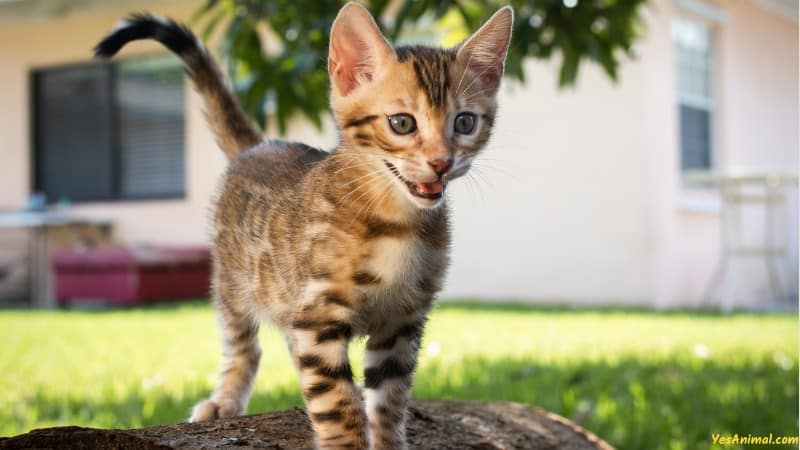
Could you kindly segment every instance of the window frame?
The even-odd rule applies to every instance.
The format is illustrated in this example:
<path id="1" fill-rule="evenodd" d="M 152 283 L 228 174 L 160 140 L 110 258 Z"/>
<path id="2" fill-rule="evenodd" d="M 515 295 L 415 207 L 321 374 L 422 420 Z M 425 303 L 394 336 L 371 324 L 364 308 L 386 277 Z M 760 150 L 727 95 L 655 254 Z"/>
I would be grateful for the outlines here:
<path id="1" fill-rule="evenodd" d="M 674 72 L 676 79 L 675 83 L 677 128 L 678 154 L 678 169 L 681 174 L 694 171 L 712 171 L 719 167 L 720 158 L 717 141 L 718 121 L 719 112 L 717 108 L 719 81 L 717 70 L 717 54 L 718 46 L 717 41 L 718 33 L 716 29 L 716 22 L 705 17 L 699 16 L 691 11 L 679 11 L 671 17 L 670 25 L 671 29 L 670 38 L 675 57 Z M 706 98 L 683 92 L 680 85 L 680 67 L 678 45 L 673 29 L 676 21 L 683 21 L 703 28 L 708 32 L 709 40 L 709 50 L 707 58 L 708 70 L 708 97 Z M 709 117 L 708 151 L 709 157 L 709 163 L 707 168 L 697 169 L 684 169 L 683 165 L 684 157 L 684 149 L 682 144 L 683 132 L 681 125 L 681 106 L 698 109 L 708 113 Z"/>
<path id="2" fill-rule="evenodd" d="M 157 52 L 133 55 L 112 61 L 79 61 L 31 67 L 28 71 L 28 100 L 29 112 L 28 117 L 29 139 L 29 190 L 31 194 L 43 191 L 41 167 L 44 151 L 41 145 L 41 133 L 38 129 L 37 105 L 40 93 L 38 87 L 37 77 L 41 74 L 54 71 L 75 69 L 89 67 L 105 67 L 108 71 L 108 79 L 106 84 L 112 115 L 110 119 L 110 139 L 108 150 L 110 154 L 112 179 L 111 194 L 108 198 L 84 199 L 68 199 L 73 204 L 119 203 L 149 201 L 169 201 L 187 199 L 187 169 L 186 160 L 187 125 L 186 103 L 188 91 L 185 74 L 182 78 L 181 87 L 184 93 L 183 106 L 183 139 L 181 151 L 183 155 L 183 184 L 181 192 L 142 194 L 124 194 L 122 188 L 122 153 L 120 133 L 120 107 L 117 90 L 120 64 L 141 59 L 166 57 L 175 58 L 171 53 Z M 47 205 L 57 204 L 60 199 L 47 196 Z M 178 61 L 175 67 L 182 67 L 182 63 Z"/>

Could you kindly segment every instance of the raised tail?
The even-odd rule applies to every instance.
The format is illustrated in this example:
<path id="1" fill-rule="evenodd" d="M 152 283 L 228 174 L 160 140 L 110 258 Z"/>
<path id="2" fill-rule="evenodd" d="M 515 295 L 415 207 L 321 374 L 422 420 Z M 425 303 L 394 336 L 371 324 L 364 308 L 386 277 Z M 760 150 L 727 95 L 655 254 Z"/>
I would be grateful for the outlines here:
<path id="1" fill-rule="evenodd" d="M 127 43 L 134 40 L 151 39 L 158 41 L 182 59 L 187 74 L 205 101 L 206 117 L 220 147 L 229 159 L 233 159 L 240 153 L 262 142 L 261 135 L 226 85 L 224 76 L 216 63 L 199 40 L 187 27 L 172 20 L 158 17 L 145 13 L 130 15 L 94 47 L 95 57 L 107 59 L 112 57 Z"/>

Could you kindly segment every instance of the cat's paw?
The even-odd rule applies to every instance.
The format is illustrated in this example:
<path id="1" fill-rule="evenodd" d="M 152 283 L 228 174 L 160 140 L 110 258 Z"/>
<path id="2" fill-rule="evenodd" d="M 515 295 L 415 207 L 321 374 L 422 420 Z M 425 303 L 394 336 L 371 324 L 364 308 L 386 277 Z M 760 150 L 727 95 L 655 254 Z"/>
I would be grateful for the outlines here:
<path id="1" fill-rule="evenodd" d="M 221 399 L 219 400 L 207 399 L 197 404 L 193 409 L 189 422 L 197 422 L 223 418 L 235 417 L 243 414 L 243 408 L 240 402 L 232 399 Z"/>

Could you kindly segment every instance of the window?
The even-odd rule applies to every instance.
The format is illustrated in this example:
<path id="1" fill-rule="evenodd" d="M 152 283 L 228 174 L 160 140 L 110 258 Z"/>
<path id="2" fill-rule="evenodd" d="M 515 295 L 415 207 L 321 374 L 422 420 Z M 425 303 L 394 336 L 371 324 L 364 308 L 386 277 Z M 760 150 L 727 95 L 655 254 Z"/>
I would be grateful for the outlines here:
<path id="1" fill-rule="evenodd" d="M 34 190 L 45 194 L 50 202 L 66 199 L 76 202 L 164 198 L 181 198 L 184 194 L 184 96 L 182 67 L 175 57 L 148 57 L 107 64 L 95 63 L 35 71 L 32 76 L 33 96 Z"/>
<path id="2" fill-rule="evenodd" d="M 682 171 L 695 170 L 707 170 L 713 166 L 712 142 L 713 104 L 712 91 L 712 32 L 705 24 L 678 17 L 672 24 L 672 32 L 676 50 L 678 89 L 680 136 L 681 165 Z"/>

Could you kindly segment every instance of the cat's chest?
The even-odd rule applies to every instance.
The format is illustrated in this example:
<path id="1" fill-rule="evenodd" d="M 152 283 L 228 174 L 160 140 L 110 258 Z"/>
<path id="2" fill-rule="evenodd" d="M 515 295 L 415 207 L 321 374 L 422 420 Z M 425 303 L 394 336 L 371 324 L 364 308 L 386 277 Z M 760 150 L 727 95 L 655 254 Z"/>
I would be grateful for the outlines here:
<path id="1" fill-rule="evenodd" d="M 385 290 L 401 288 L 414 283 L 418 279 L 422 261 L 426 253 L 425 245 L 415 236 L 401 237 L 382 237 L 371 240 L 365 243 L 361 253 L 361 258 L 355 278 L 356 284 L 367 293 L 378 293 Z"/>

